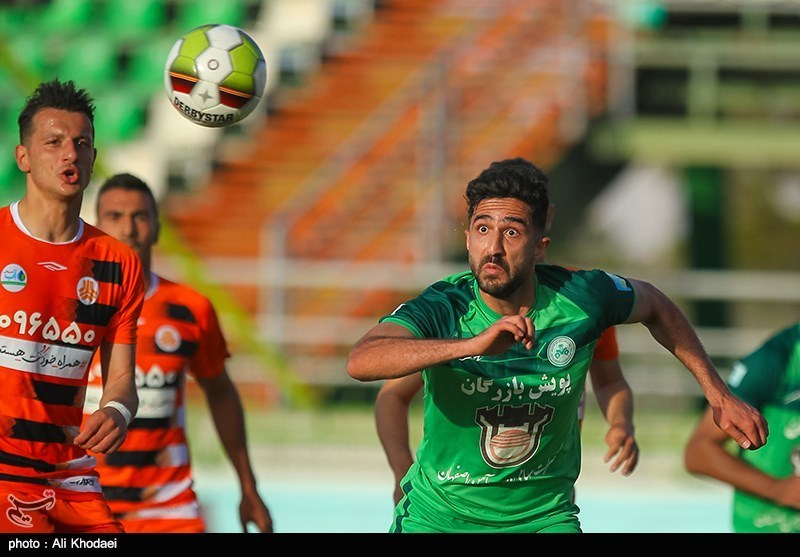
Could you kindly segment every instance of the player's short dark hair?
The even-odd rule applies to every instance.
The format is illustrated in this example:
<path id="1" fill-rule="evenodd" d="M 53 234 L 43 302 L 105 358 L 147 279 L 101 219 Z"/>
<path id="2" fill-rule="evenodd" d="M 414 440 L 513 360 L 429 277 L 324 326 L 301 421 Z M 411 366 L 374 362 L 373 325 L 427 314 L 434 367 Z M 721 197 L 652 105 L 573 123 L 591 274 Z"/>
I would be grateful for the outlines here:
<path id="1" fill-rule="evenodd" d="M 91 123 L 94 132 L 94 115 L 95 107 L 93 97 L 84 89 L 78 88 L 73 80 L 62 82 L 58 78 L 40 84 L 27 99 L 25 104 L 18 118 L 19 134 L 20 143 L 24 143 L 30 135 L 34 116 L 41 110 L 50 108 L 86 114 Z"/>
<path id="2" fill-rule="evenodd" d="M 523 201 L 531 207 L 532 219 L 532 225 L 543 232 L 546 225 L 549 203 L 548 186 L 549 182 L 547 177 L 541 169 L 529 161 L 521 157 L 517 157 L 500 161 L 492 162 L 490 166 L 484 170 L 467 184 L 465 195 L 468 207 L 467 216 L 470 224 L 477 205 L 485 199 L 496 198 L 513 198 Z"/>
<path id="3" fill-rule="evenodd" d="M 135 191 L 143 193 L 150 201 L 156 217 L 158 217 L 158 204 L 154 195 L 150 187 L 141 179 L 129 173 L 120 173 L 107 178 L 98 190 L 96 197 L 96 213 L 99 213 L 99 202 L 101 197 L 105 192 L 116 189 L 121 189 L 129 191 Z"/>

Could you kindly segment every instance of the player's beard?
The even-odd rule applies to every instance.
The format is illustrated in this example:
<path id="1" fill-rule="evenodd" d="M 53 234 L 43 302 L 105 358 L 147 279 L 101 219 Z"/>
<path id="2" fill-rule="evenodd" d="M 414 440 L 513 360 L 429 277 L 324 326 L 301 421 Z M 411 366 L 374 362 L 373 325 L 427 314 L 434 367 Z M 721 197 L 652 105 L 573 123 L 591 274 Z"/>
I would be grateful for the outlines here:
<path id="1" fill-rule="evenodd" d="M 505 260 L 492 256 L 485 258 L 477 264 L 470 255 L 469 262 L 470 268 L 477 281 L 481 290 L 497 299 L 507 299 L 520 288 L 523 282 L 523 276 L 519 273 L 513 271 Z M 487 263 L 491 263 L 500 267 L 506 272 L 508 278 L 504 280 L 500 277 L 494 277 L 490 279 L 485 278 L 480 274 L 481 268 Z"/>

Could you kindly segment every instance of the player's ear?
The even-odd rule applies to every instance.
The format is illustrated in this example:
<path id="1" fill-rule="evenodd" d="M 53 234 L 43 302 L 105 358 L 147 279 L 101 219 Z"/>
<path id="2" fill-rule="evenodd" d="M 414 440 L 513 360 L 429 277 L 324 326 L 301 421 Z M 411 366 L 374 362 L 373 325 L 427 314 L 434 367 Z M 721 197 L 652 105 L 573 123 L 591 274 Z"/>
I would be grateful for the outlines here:
<path id="1" fill-rule="evenodd" d="M 535 259 L 536 263 L 540 263 L 544 261 L 546 257 L 547 250 L 551 242 L 551 238 L 547 236 L 542 236 L 537 243 L 535 249 Z"/>
<path id="2" fill-rule="evenodd" d="M 554 217 L 555 208 L 555 204 L 552 202 L 550 202 L 548 207 L 544 232 L 547 233 L 550 231 Z"/>
<path id="3" fill-rule="evenodd" d="M 30 164 L 28 159 L 28 155 L 26 147 L 22 145 L 17 145 L 15 148 L 15 157 L 18 168 L 23 172 L 27 173 L 30 172 Z"/>

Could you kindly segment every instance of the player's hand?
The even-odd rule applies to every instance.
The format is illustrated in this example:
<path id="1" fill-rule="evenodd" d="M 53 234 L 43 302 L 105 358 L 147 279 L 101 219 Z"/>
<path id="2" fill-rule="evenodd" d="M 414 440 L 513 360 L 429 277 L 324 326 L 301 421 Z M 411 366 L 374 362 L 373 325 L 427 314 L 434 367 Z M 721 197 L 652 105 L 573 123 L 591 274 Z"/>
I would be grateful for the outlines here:
<path id="1" fill-rule="evenodd" d="M 715 424 L 745 450 L 754 450 L 760 448 L 766 443 L 769 431 L 767 422 L 758 410 L 732 394 L 729 394 L 720 398 L 716 405 L 709 400 Z"/>
<path id="2" fill-rule="evenodd" d="M 250 496 L 244 495 L 240 501 L 239 510 L 241 525 L 244 533 L 248 533 L 248 523 L 254 523 L 261 533 L 273 533 L 273 525 L 270 513 L 266 505 L 257 493 Z"/>
<path id="3" fill-rule="evenodd" d="M 87 417 L 80 433 L 74 437 L 73 443 L 84 449 L 95 453 L 106 454 L 112 453 L 120 447 L 126 438 L 127 430 L 127 425 L 123 416 L 113 408 L 107 407 L 99 409 Z"/>
<path id="4" fill-rule="evenodd" d="M 479 334 L 469 339 L 470 345 L 470 354 L 475 355 L 497 355 L 505 353 L 515 342 L 521 342 L 528 350 L 532 348 L 535 336 L 535 329 L 531 319 L 521 315 L 512 315 L 503 317 Z"/>
<path id="5" fill-rule="evenodd" d="M 626 428 L 620 425 L 612 425 L 605 436 L 605 440 L 608 446 L 608 450 L 603 458 L 605 463 L 611 462 L 610 469 L 612 473 L 620 469 L 623 476 L 629 476 L 637 466 L 639 458 L 639 449 L 632 428 Z"/>

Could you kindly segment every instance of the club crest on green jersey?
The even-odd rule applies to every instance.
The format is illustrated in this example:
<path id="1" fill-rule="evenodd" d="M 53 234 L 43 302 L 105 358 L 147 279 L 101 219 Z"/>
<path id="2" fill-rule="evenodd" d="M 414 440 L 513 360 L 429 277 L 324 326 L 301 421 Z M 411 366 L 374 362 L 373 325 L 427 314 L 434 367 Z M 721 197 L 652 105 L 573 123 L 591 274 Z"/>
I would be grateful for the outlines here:
<path id="1" fill-rule="evenodd" d="M 558 336 L 549 343 L 547 350 L 547 357 L 549 362 L 556 367 L 563 367 L 569 364 L 572 360 L 576 351 L 576 345 L 574 340 L 567 336 Z"/>

